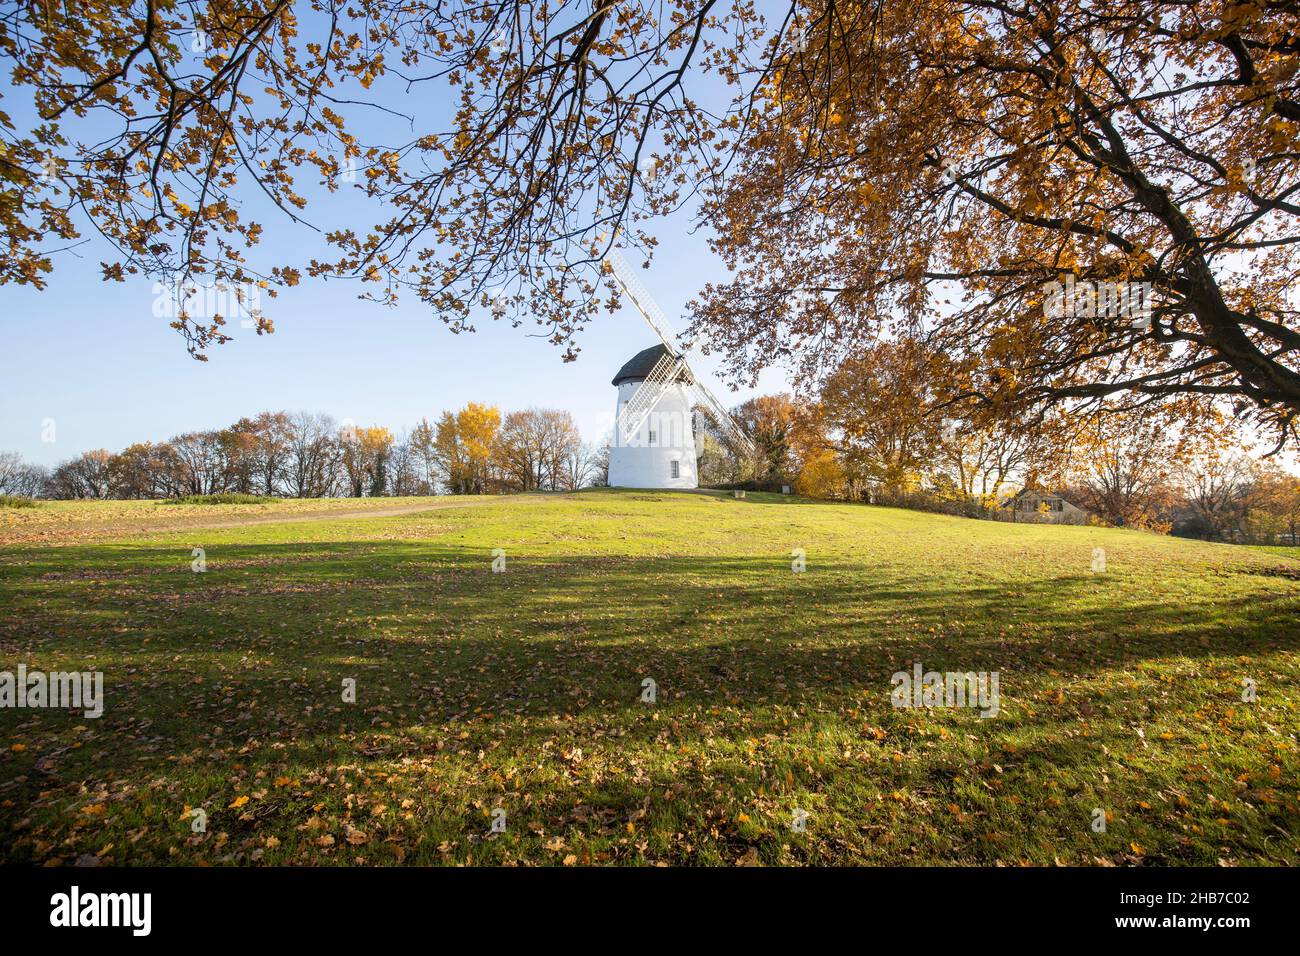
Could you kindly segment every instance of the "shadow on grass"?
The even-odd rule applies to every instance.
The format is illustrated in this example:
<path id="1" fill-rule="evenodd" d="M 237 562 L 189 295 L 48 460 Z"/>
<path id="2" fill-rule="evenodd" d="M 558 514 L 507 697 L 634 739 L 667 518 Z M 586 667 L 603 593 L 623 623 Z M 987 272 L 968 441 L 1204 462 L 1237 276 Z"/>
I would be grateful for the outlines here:
<path id="1" fill-rule="evenodd" d="M 549 827 L 577 824 L 609 841 L 649 795 L 680 791 L 679 803 L 656 811 L 661 826 L 719 831 L 708 853 L 726 860 L 753 841 L 716 821 L 719 780 L 732 793 L 816 793 L 828 811 L 847 815 L 869 783 L 886 792 L 906 787 L 923 800 L 958 803 L 970 766 L 960 752 L 937 753 L 915 766 L 895 766 L 885 751 L 925 752 L 940 723 L 985 744 L 1013 730 L 1023 741 L 1016 755 L 1001 755 L 999 772 L 1060 775 L 1068 792 L 1085 793 L 1104 762 L 1097 748 L 1125 742 L 1120 726 L 1156 713 L 1150 697 L 1131 677 L 1149 663 L 1294 651 L 1298 589 L 1249 578 L 1170 601 L 1141 580 L 1074 574 L 1028 580 L 1009 567 L 977 580 L 905 564 L 826 562 L 797 575 L 784 556 L 557 557 L 508 554 L 506 574 L 492 573 L 490 550 L 427 542 L 226 545 L 209 551 L 207 573 L 191 573 L 185 548 L 83 546 L 9 553 L 0 565 L 0 667 L 103 669 L 107 713 L 92 725 L 60 712 L 0 712 L 0 731 L 39 741 L 29 759 L 0 762 L 0 784 L 31 802 L 59 771 L 32 764 L 54 752 L 68 779 L 111 773 L 138 781 L 174 774 L 178 757 L 212 764 L 184 799 L 195 805 L 221 792 L 225 772 L 251 764 L 323 773 L 343 762 L 368 772 L 428 760 L 442 788 L 422 849 L 464 825 L 465 799 L 492 795 L 489 767 L 518 758 Z M 972 713 L 923 714 L 889 708 L 890 675 L 918 661 L 928 670 L 1000 671 L 1005 721 L 980 722 Z M 642 779 L 604 778 L 560 783 L 582 760 L 562 757 L 565 744 L 605 755 L 686 752 L 680 760 L 648 762 Z M 923 852 L 950 853 L 988 829 L 988 819 L 949 825 Z M 852 731 L 828 766 L 807 756 L 823 732 L 837 739 Z M 873 859 L 867 842 L 844 852 L 819 844 L 806 859 Z M 1065 706 L 1041 703 L 1054 690 L 1109 681 L 1105 694 L 1083 689 Z M 865 721 L 881 729 L 887 742 L 852 742 Z M 1081 742 L 1076 730 L 1091 719 L 1114 725 Z M 301 826 L 307 811 L 286 805 L 281 824 Z M 344 678 L 357 681 L 357 705 L 339 699 Z M 880 758 L 864 772 L 842 747 Z M 659 695 L 653 709 L 639 699 L 648 677 Z M 753 740 L 765 740 L 762 760 L 743 759 Z M 994 845 L 968 853 L 976 861 L 998 856 Z M 94 745 L 62 753 L 78 733 Z"/>

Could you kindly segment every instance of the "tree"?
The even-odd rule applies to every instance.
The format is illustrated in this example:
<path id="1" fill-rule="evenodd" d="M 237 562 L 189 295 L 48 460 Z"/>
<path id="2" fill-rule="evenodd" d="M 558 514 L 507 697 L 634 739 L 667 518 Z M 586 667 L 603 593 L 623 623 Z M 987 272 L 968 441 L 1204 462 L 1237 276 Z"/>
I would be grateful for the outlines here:
<path id="1" fill-rule="evenodd" d="M 409 437 L 409 444 L 413 468 L 418 475 L 420 484 L 429 489 L 429 493 L 434 493 L 442 480 L 439 459 L 435 448 L 436 438 L 436 430 L 426 419 L 423 419 L 413 428 Z"/>
<path id="2" fill-rule="evenodd" d="M 354 497 L 370 496 L 374 497 L 383 496 L 387 488 L 387 465 L 394 438 L 389 430 L 380 426 L 357 428 L 349 426 L 341 429 L 337 437 L 341 464 L 347 478 L 348 492 Z"/>
<path id="3" fill-rule="evenodd" d="M 332 493 L 335 484 L 339 450 L 335 437 L 336 425 L 331 417 L 301 412 L 290 417 L 287 424 L 286 444 L 285 483 L 289 497 L 304 498 L 324 497 Z"/>
<path id="4" fill-rule="evenodd" d="M 789 435 L 791 452 L 796 463 L 796 471 L 792 485 L 794 491 L 801 495 L 816 498 L 843 498 L 849 493 L 847 474 L 830 436 L 823 406 L 818 401 L 804 401 L 795 410 Z"/>
<path id="5" fill-rule="evenodd" d="M 49 478 L 49 496 L 58 499 L 106 499 L 112 495 L 109 464 L 111 455 L 104 449 L 86 452 L 57 466 Z"/>
<path id="6" fill-rule="evenodd" d="M 576 491 L 600 482 L 602 464 L 601 449 L 580 442 L 570 446 L 563 457 L 559 488 L 566 491 Z"/>
<path id="7" fill-rule="evenodd" d="M 432 494 L 430 484 L 421 480 L 416 454 L 409 436 L 401 436 L 394 443 L 391 449 L 388 469 L 390 493 L 398 497 Z"/>
<path id="8" fill-rule="evenodd" d="M 571 359 L 577 333 L 617 292 L 601 261 L 613 243 L 651 251 L 646 221 L 703 191 L 703 216 L 737 281 L 706 289 L 697 309 L 697 329 L 739 375 L 796 356 L 811 380 L 892 324 L 931 320 L 934 337 L 961 363 L 953 391 L 987 403 L 1021 406 L 1117 396 L 1135 404 L 1191 393 L 1231 401 L 1243 416 L 1291 435 L 1300 403 L 1300 330 L 1283 293 L 1296 271 L 1300 56 L 1294 5 L 1230 0 L 1060 0 L 919 0 L 914 4 L 778 3 L 769 22 L 749 3 L 536 5 L 506 0 L 412 8 L 371 0 L 345 6 L 240 0 L 201 7 L 134 0 L 68 15 L 59 5 L 29 4 L 0 21 L 0 51 L 18 108 L 0 165 L 6 249 L 0 279 L 44 286 L 58 247 L 90 228 L 114 245 L 103 274 L 274 288 L 311 275 L 360 279 L 380 302 L 413 292 L 458 330 L 472 329 L 477 308 L 517 323 L 530 314 Z M 249 264 L 264 226 L 245 217 L 239 198 L 262 192 L 293 222 L 311 224 L 344 205 L 318 201 L 352 180 L 375 212 L 373 229 L 321 222 L 334 253 L 294 263 Z M 458 105 L 444 129 L 418 128 L 407 142 L 365 142 L 360 117 L 423 97 L 433 81 L 447 84 Z M 1150 289 L 1150 319 L 1084 307 L 1044 316 L 1049 284 L 1066 280 Z M 168 314 L 195 353 L 227 339 L 225 315 Z M 692 91 L 701 73 L 717 73 L 735 95 L 719 107 Z M 207 55 L 190 55 L 196 31 Z"/>
<path id="9" fill-rule="evenodd" d="M 821 420 L 839 454 L 849 481 L 871 487 L 886 500 L 897 500 L 918 489 L 939 440 L 939 420 L 931 408 L 931 354 L 918 339 L 905 338 L 895 342 L 881 341 L 862 353 L 844 361 L 823 383 L 819 397 Z"/>
<path id="10" fill-rule="evenodd" d="M 6 495 L 29 496 L 28 471 L 29 467 L 18 452 L 0 452 L 0 495 Z"/>
<path id="11" fill-rule="evenodd" d="M 111 456 L 108 465 L 114 497 L 126 499 L 148 499 L 172 496 L 178 493 L 174 470 L 174 454 L 169 446 L 145 442 L 130 445 L 120 453 Z"/>
<path id="12" fill-rule="evenodd" d="M 1300 262 L 1300 207 L 1295 200 L 1300 129 L 1295 8 L 1235 3 L 1018 3 L 923 0 L 915 4 L 812 8 L 805 50 L 780 52 L 760 91 L 764 108 L 740 137 L 737 173 L 712 193 L 705 215 L 717 232 L 716 248 L 738 272 L 733 282 L 708 288 L 697 308 L 698 328 L 747 374 L 790 353 L 791 342 L 819 343 L 799 357 L 808 366 L 868 342 L 884 324 L 926 322 L 935 346 L 954 358 L 953 395 L 1030 411 L 1046 402 L 1100 403 L 1113 394 L 1134 407 L 1186 394 L 1230 399 L 1240 414 L 1290 436 L 1300 407 L 1300 331 L 1284 293 Z"/>
<path id="13" fill-rule="evenodd" d="M 227 461 L 226 450 L 220 433 L 211 431 L 185 433 L 172 438 L 168 443 L 168 457 L 176 493 L 183 495 L 209 495 L 224 491 L 227 474 Z"/>
<path id="14" fill-rule="evenodd" d="M 1181 469 L 1182 500 L 1200 536 L 1220 540 L 1231 540 L 1241 529 L 1249 509 L 1249 501 L 1255 480 L 1251 460 L 1240 452 L 1228 451 L 1192 457 Z"/>
<path id="15" fill-rule="evenodd" d="M 639 149 L 620 157 L 610 138 L 672 114 L 695 114 L 671 83 L 647 75 L 663 56 L 687 63 L 696 51 L 683 37 L 703 30 L 703 11 L 695 28 L 657 19 L 655 11 L 599 0 L 588 10 L 491 0 L 482 5 L 421 5 L 418 10 L 377 0 L 345 5 L 272 0 L 195 6 L 128 0 L 127 4 L 69 15 L 58 5 L 33 5 L 5 19 L 0 48 L 12 86 L 34 118 L 11 141 L 2 165 L 7 201 L 0 205 L 9 245 L 0 279 L 44 285 L 52 264 L 46 246 L 74 242 L 88 225 L 116 248 L 102 269 L 109 280 L 142 273 L 179 287 L 197 281 L 257 289 L 296 284 L 303 274 L 360 278 L 388 302 L 403 286 L 431 305 L 458 330 L 471 329 L 470 312 L 496 288 L 517 316 L 527 295 L 531 314 L 562 344 L 599 308 L 596 291 L 602 273 L 585 248 L 630 202 L 619 182 L 630 180 Z M 293 224 L 314 224 L 322 196 L 303 184 L 315 180 L 325 196 L 353 180 L 382 221 L 362 233 L 328 222 L 323 230 L 336 255 L 255 269 L 245 256 L 263 230 L 242 211 L 239 198 L 253 191 L 269 197 Z M 448 129 L 418 129 L 408 143 L 367 145 L 356 131 L 367 113 L 398 112 L 374 104 L 380 91 L 426 99 L 433 80 L 460 103 Z M 225 314 L 200 314 L 183 306 L 167 316 L 195 354 L 229 339 Z M 578 195 L 595 201 L 592 221 L 566 237 L 565 220 L 576 221 Z M 258 333 L 273 331 L 269 320 L 254 308 Z M 586 259 L 585 278 L 569 270 L 571 258 Z M 491 247 L 510 251 L 507 258 L 479 253 Z"/>
<path id="16" fill-rule="evenodd" d="M 15 452 L 0 452 L 0 494 L 18 494 L 14 489 L 17 485 L 24 463 L 22 456 Z"/>
<path id="17" fill-rule="evenodd" d="M 1281 540 L 1290 545 L 1300 545 L 1300 478 L 1283 470 L 1275 465 L 1256 465 L 1254 479 L 1247 500 L 1250 516 L 1247 520 L 1247 532 L 1253 532 L 1259 529 L 1270 532 L 1265 539 L 1268 544 L 1275 540 Z M 1269 520 L 1261 522 L 1256 519 L 1261 515 L 1266 515 Z"/>
<path id="18" fill-rule="evenodd" d="M 697 475 L 700 486 L 727 484 L 741 481 L 750 476 L 743 473 L 746 466 L 752 467 L 752 463 L 742 463 L 729 442 L 725 441 L 721 429 L 706 416 L 699 416 L 696 421 L 700 425 L 695 432 Z"/>
<path id="19" fill-rule="evenodd" d="M 242 418 L 231 427 L 232 437 L 228 439 L 238 478 L 236 490 L 248 493 L 257 493 L 268 497 L 276 494 L 289 457 L 292 428 L 288 414 L 284 412 L 262 412 L 252 419 Z"/>
<path id="20" fill-rule="evenodd" d="M 433 430 L 425 420 L 417 427 L 414 438 L 417 451 L 431 476 L 435 475 L 449 494 L 483 494 L 493 490 L 495 461 L 501 423 L 500 411 L 495 407 L 472 402 L 456 413 L 444 412 Z"/>
<path id="21" fill-rule="evenodd" d="M 24 462 L 21 455 L 15 452 L 0 452 L 0 494 L 34 498 L 42 494 L 49 477 L 45 468 Z"/>
<path id="22" fill-rule="evenodd" d="M 220 490 L 243 494 L 253 494 L 259 463 L 259 438 L 257 426 L 247 419 L 242 419 L 234 425 L 216 432 L 216 436 L 223 462 Z"/>
<path id="23" fill-rule="evenodd" d="M 591 481 L 595 487 L 609 487 L 609 465 L 610 449 L 613 439 L 612 433 L 607 433 L 605 437 L 600 441 L 594 451 L 593 458 L 593 473 Z"/>
<path id="24" fill-rule="evenodd" d="M 783 394 L 757 396 L 732 409 L 731 415 L 744 433 L 754 442 L 756 449 L 756 476 L 761 480 L 770 480 L 788 476 L 794 469 L 791 445 L 791 434 L 794 425 L 795 407 L 788 392 Z"/>
<path id="25" fill-rule="evenodd" d="M 1042 473 L 1054 471 L 1065 449 L 1061 441 L 1068 432 L 1068 416 L 1059 415 L 1045 422 L 985 414 L 969 403 L 946 407 L 934 461 L 937 470 L 951 480 L 955 494 L 982 511 L 997 507 L 1009 486 L 1016 482 L 1035 484 Z"/>
<path id="26" fill-rule="evenodd" d="M 556 410 L 531 408 L 508 414 L 502 424 L 497 449 L 499 468 L 507 487 L 515 491 L 555 490 L 560 488 L 566 460 L 581 448 L 581 435 L 568 412 Z"/>
<path id="27" fill-rule="evenodd" d="M 1177 498 L 1173 480 L 1192 455 L 1191 444 L 1176 437 L 1170 421 L 1132 413 L 1127 415 L 1102 415 L 1088 421 L 1078 437 L 1073 465 L 1074 485 L 1070 498 L 1108 523 L 1164 532 L 1169 530 L 1167 512 Z"/>

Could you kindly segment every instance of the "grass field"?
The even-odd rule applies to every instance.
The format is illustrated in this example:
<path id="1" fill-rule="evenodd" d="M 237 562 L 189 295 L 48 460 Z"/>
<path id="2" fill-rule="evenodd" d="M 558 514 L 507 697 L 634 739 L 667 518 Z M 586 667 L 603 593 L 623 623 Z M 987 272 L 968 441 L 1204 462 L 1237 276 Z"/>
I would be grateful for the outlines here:
<path id="1" fill-rule="evenodd" d="M 106 709 L 98 720 L 61 710 L 0 709 L 0 835 L 5 863 L 500 864 L 1295 864 L 1300 862 L 1300 561 L 1286 553 L 1184 541 L 1118 530 L 997 524 L 872 507 L 813 503 L 773 496 L 600 491 L 573 495 L 159 507 L 151 503 L 59 504 L 14 510 L 0 517 L 0 669 L 102 670 Z M 986 720 L 972 708 L 892 708 L 891 675 L 917 662 L 927 670 L 999 673 L 1000 713 Z M 206 549 L 206 573 L 191 571 L 191 548 Z M 506 573 L 492 573 L 492 549 L 505 549 Z M 793 572 L 791 550 L 806 552 L 807 571 Z M 1105 548 L 1105 572 L 1090 570 L 1096 547 Z M 206 813 L 206 833 L 193 833 L 194 808 Z M 343 681 L 355 680 L 356 703 L 343 701 Z M 655 681 L 656 702 L 642 701 L 644 680 Z M 1243 703 L 1244 680 L 1258 688 L 1255 703 Z"/>

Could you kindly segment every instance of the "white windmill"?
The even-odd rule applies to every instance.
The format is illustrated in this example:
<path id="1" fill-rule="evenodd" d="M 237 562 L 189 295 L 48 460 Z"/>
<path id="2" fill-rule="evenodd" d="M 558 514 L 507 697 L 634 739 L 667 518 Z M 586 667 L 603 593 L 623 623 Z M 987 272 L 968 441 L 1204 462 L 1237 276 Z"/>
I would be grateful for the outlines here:
<path id="1" fill-rule="evenodd" d="M 637 353 L 619 371 L 611 382 L 618 390 L 614 441 L 609 453 L 609 484 L 618 487 L 659 488 L 694 488 L 698 486 L 694 429 L 694 408 L 700 404 L 742 454 L 752 454 L 753 445 L 719 401 L 694 375 L 663 313 L 618 251 L 612 249 L 607 256 L 615 280 L 658 337 L 661 343 Z"/>

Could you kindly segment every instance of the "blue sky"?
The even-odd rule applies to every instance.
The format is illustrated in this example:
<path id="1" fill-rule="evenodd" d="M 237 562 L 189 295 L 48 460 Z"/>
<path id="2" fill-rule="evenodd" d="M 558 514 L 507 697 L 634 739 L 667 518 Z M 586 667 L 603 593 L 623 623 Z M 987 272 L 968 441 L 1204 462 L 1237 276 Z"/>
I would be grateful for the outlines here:
<path id="1" fill-rule="evenodd" d="M 108 284 L 100 279 L 99 261 L 111 252 L 96 240 L 58 258 L 47 291 L 9 285 L 0 289 L 5 345 L 0 357 L 0 450 L 18 451 L 29 460 L 48 466 L 94 447 L 116 451 L 135 441 L 159 441 L 187 430 L 217 428 L 263 410 L 318 411 L 362 425 L 382 424 L 397 432 L 471 401 L 493 403 L 505 411 L 534 405 L 569 410 L 588 440 L 598 442 L 612 425 L 616 394 L 609 380 L 628 357 L 657 341 L 640 316 L 629 309 L 593 324 L 581 336 L 578 362 L 563 364 L 560 349 L 530 334 L 484 314 L 474 335 L 453 335 L 428 307 L 410 297 L 394 310 L 357 299 L 357 284 L 308 280 L 262 303 L 277 327 L 274 335 L 259 337 L 234 325 L 235 341 L 210 349 L 208 363 L 194 362 L 165 318 L 154 316 L 155 293 L 150 279 Z M 639 275 L 679 330 L 684 329 L 683 306 L 707 282 L 726 275 L 685 212 L 657 225 L 660 244 L 652 270 Z M 244 189 L 245 213 L 266 226 L 257 261 L 298 264 L 322 247 L 313 234 L 290 222 Z M 344 194 L 308 209 L 320 226 L 366 226 L 384 215 Z M 789 388 L 781 371 L 766 372 L 757 389 L 731 393 L 716 376 L 717 361 L 695 358 L 695 369 L 728 406 L 756 394 Z M 419 97 L 393 97 L 393 107 L 409 110 L 417 103 L 416 130 L 441 129 L 446 102 L 424 87 Z M 362 140 L 383 142 L 410 136 L 406 122 L 387 130 L 383 118 L 362 124 Z M 6 95 L 4 103 L 22 129 L 22 96 Z"/>
<path id="2" fill-rule="evenodd" d="M 307 280 L 264 304 L 277 329 L 270 337 L 234 328 L 235 341 L 211 349 L 206 364 L 190 359 L 180 336 L 154 315 L 152 282 L 105 283 L 100 280 L 97 255 L 61 260 L 46 292 L 12 286 L 0 288 L 0 309 L 5 314 L 0 447 L 47 466 L 91 448 L 118 450 L 134 441 L 161 440 L 186 430 L 220 427 L 262 410 L 316 410 L 363 425 L 378 423 L 399 431 L 470 401 L 490 402 L 508 410 L 535 405 L 570 410 L 586 438 L 596 442 L 612 424 L 616 394 L 609 381 L 624 360 L 657 340 L 640 316 L 629 309 L 603 317 L 582 334 L 579 360 L 565 364 L 559 348 L 485 315 L 474 334 L 453 335 L 429 308 L 411 298 L 393 309 L 356 299 L 356 284 Z M 706 282 L 723 274 L 700 236 L 686 236 L 685 223 L 670 223 L 659 231 L 663 241 L 652 267 L 640 276 L 680 331 L 684 304 Z M 780 372 L 767 372 L 756 391 L 730 392 L 713 374 L 716 362 L 697 358 L 693 364 L 726 405 L 787 386 Z M 292 241 L 294 226 L 268 223 L 267 244 Z M 53 419 L 55 442 L 42 442 L 43 422 Z"/>

